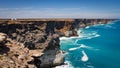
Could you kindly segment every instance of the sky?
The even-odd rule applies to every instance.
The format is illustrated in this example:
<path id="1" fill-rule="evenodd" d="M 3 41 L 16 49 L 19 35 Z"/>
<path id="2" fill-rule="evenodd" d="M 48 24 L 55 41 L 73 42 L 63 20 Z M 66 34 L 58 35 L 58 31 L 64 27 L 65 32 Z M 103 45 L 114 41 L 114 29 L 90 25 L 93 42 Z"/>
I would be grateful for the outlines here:
<path id="1" fill-rule="evenodd" d="M 120 0 L 0 0 L 0 18 L 119 18 L 120 20 Z"/>

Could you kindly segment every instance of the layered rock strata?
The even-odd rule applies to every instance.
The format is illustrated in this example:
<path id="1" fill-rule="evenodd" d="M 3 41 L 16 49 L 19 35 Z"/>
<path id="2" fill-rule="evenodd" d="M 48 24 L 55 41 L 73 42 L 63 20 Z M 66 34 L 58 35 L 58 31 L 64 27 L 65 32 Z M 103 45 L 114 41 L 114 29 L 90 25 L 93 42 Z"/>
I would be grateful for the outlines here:
<path id="1" fill-rule="evenodd" d="M 14 67 L 17 68 L 51 68 L 61 64 L 64 62 L 64 58 L 62 53 L 60 50 L 60 42 L 59 37 L 64 36 L 77 36 L 77 32 L 78 28 L 83 28 L 87 26 L 92 25 L 104 23 L 104 24 L 114 20 L 115 19 L 14 19 L 0 19 L 0 45 L 1 43 L 0 48 L 0 67 L 7 68 L 9 67 L 14 68 Z M 6 63 L 8 65 L 3 65 Z M 4 46 L 1 46 L 2 45 Z"/>

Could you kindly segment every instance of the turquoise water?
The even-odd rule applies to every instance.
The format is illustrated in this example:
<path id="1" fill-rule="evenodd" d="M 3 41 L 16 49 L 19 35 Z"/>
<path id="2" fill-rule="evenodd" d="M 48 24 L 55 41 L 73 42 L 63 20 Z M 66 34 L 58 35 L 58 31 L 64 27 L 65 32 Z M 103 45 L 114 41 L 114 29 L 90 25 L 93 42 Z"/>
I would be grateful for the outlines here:
<path id="1" fill-rule="evenodd" d="M 68 62 L 69 62 L 69 66 L 66 68 L 120 68 L 120 21 L 115 21 L 117 22 L 113 22 L 109 24 L 102 24 L 94 25 L 89 27 L 83 28 L 85 29 L 80 28 L 78 31 L 79 37 L 62 37 L 60 38 L 61 42 L 60 40 L 61 50 L 67 51 L 66 52 L 65 57 L 65 61 Z"/>

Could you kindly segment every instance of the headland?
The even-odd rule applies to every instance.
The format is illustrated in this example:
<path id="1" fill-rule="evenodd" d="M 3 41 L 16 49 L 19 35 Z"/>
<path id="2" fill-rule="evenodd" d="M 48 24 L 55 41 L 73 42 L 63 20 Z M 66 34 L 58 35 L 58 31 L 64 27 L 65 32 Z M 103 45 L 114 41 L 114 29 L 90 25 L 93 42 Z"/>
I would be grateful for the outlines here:
<path id="1" fill-rule="evenodd" d="M 0 19 L 0 67 L 7 68 L 19 68 L 17 67 L 24 68 L 47 68 L 45 67 L 50 68 L 63 64 L 64 60 L 63 53 L 64 52 L 60 51 L 60 42 L 59 37 L 66 36 L 77 36 L 77 30 L 80 28 L 84 28 L 87 26 L 98 24 L 105 24 L 117 20 L 115 19 L 78 19 L 60 18 L 45 19 L 47 18 L 43 19 Z"/>

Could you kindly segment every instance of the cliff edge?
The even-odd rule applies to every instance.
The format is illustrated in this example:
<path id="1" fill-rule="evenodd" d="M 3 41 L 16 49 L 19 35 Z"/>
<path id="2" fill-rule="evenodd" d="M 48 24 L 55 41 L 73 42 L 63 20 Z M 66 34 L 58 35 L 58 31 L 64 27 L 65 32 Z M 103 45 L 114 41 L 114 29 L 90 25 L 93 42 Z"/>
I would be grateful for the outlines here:
<path id="1" fill-rule="evenodd" d="M 50 68 L 63 64 L 64 60 L 63 53 L 64 52 L 60 51 L 60 42 L 59 37 L 64 36 L 77 36 L 77 32 L 78 28 L 83 28 L 87 26 L 98 24 L 107 23 L 111 21 L 113 21 L 116 19 L 14 19 L 0 19 L 0 67 L 5 68 Z"/>

